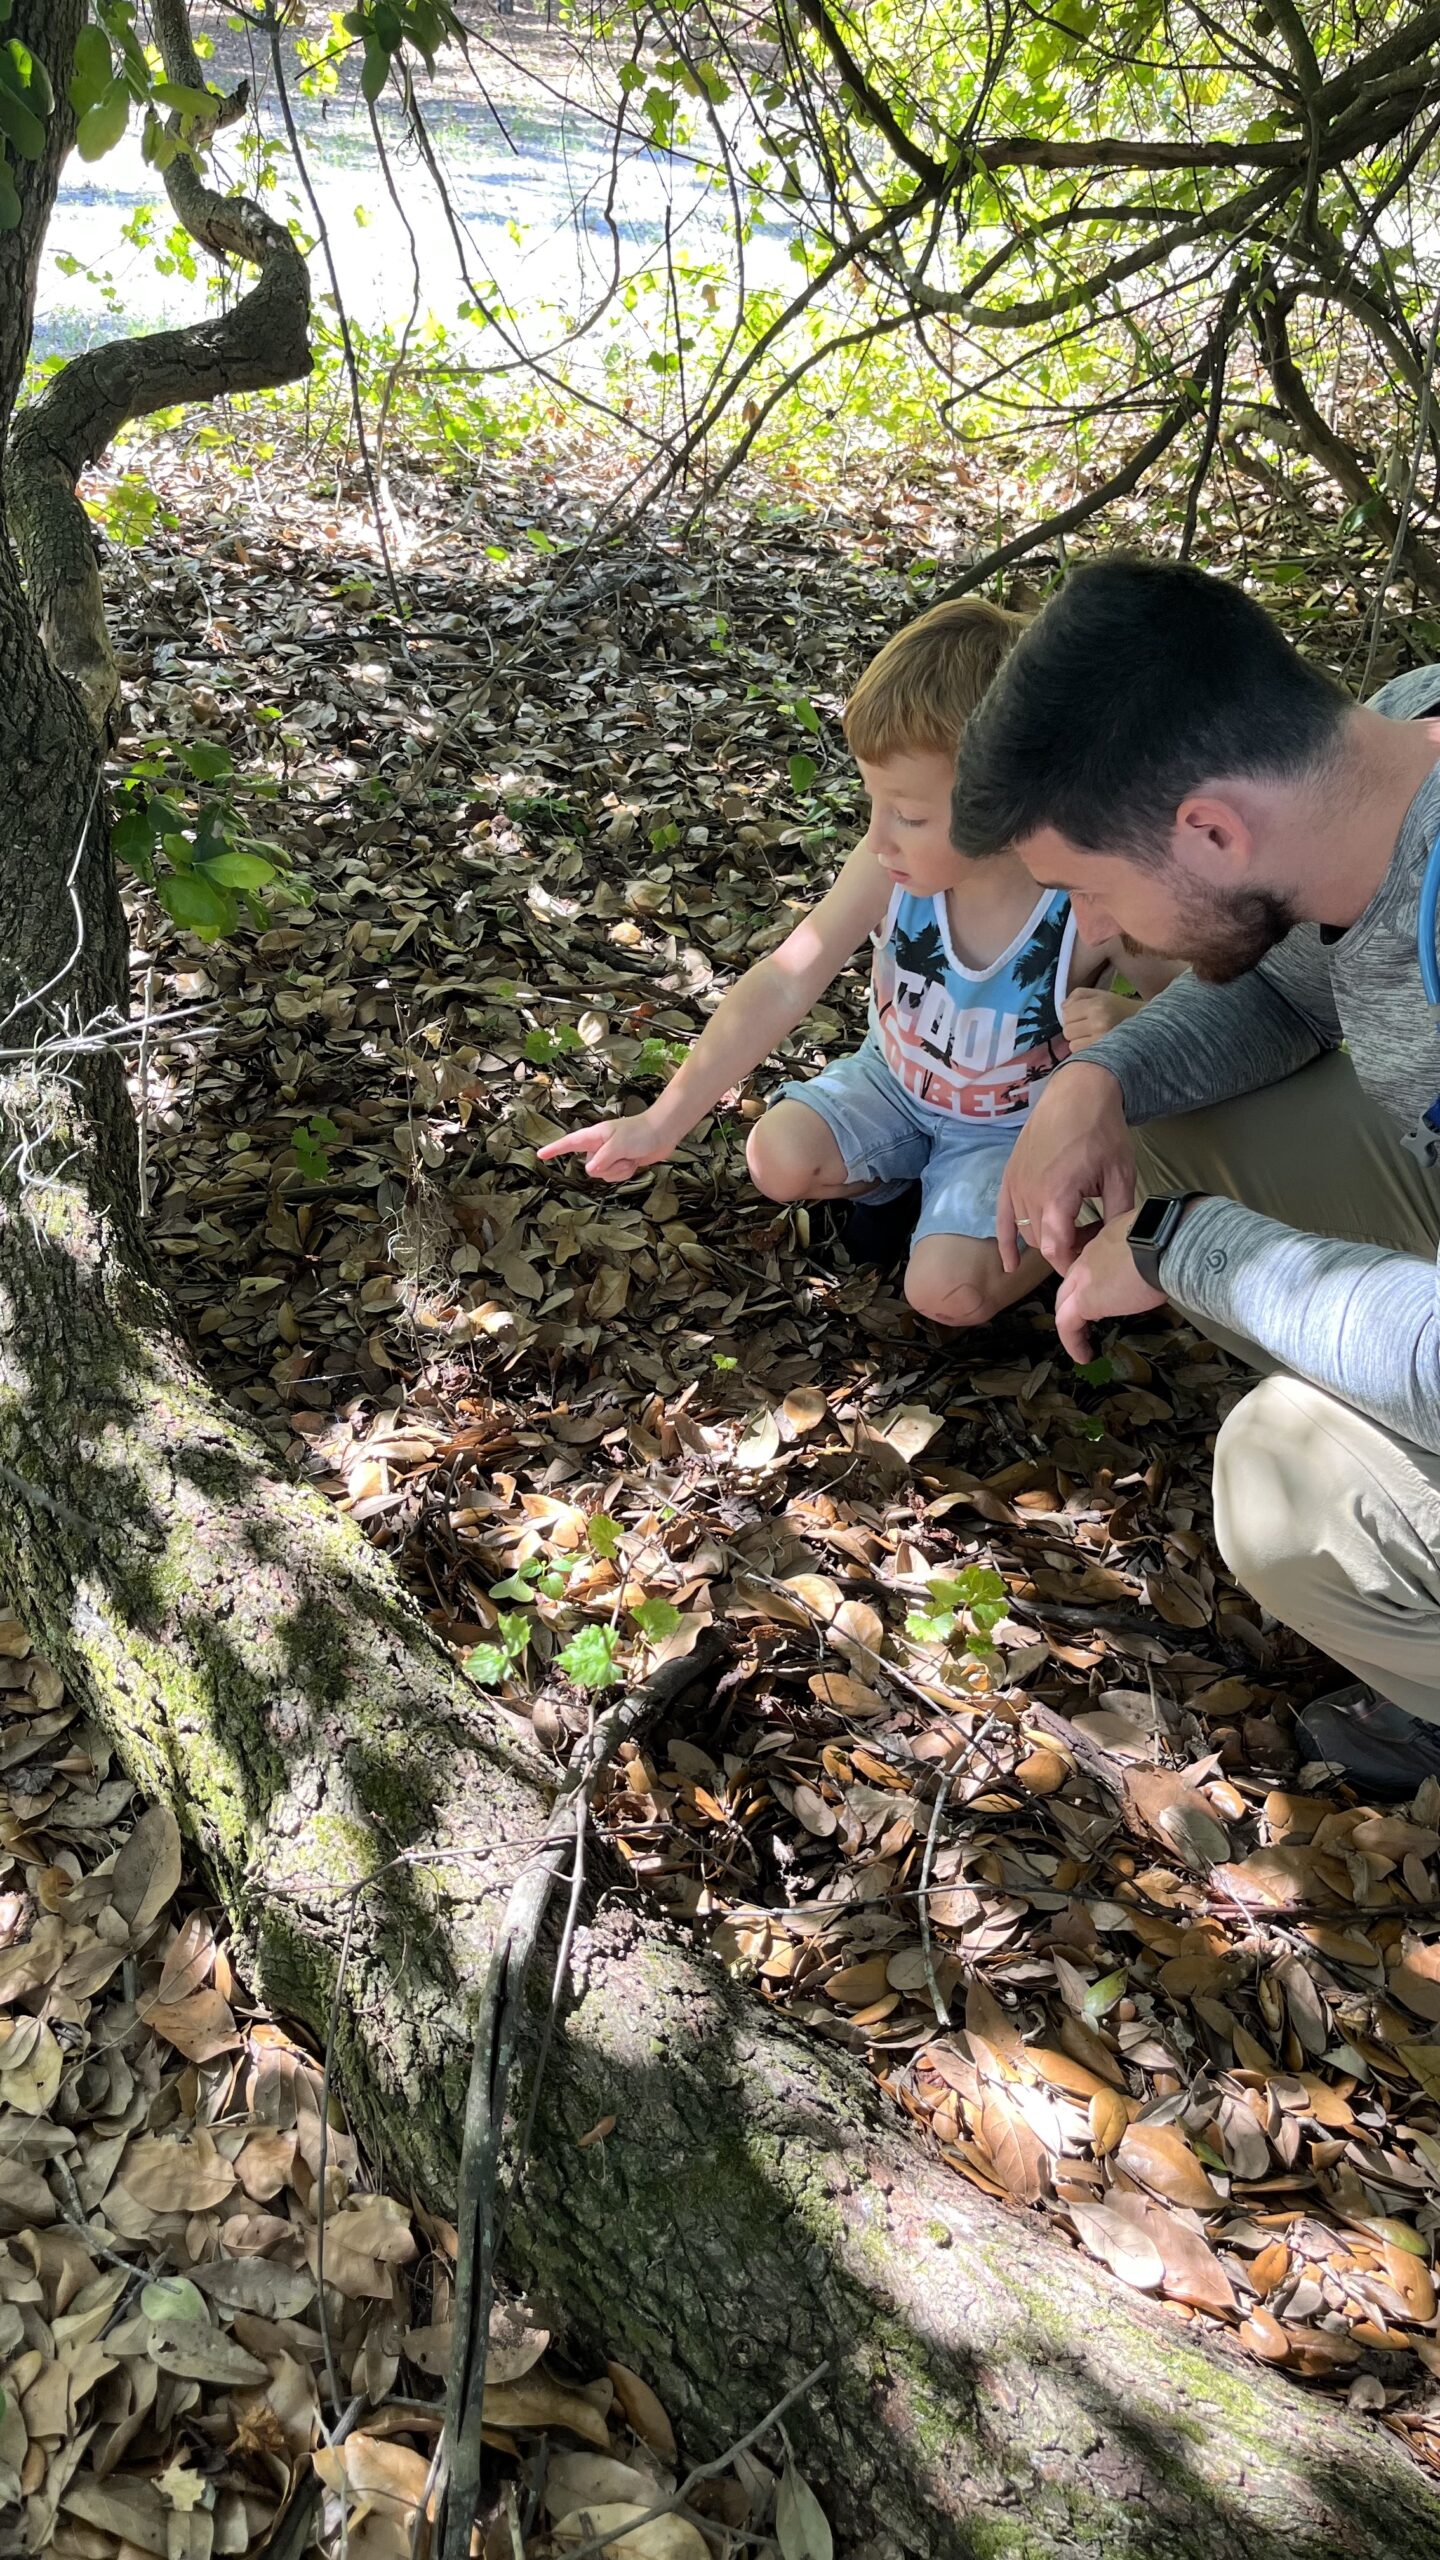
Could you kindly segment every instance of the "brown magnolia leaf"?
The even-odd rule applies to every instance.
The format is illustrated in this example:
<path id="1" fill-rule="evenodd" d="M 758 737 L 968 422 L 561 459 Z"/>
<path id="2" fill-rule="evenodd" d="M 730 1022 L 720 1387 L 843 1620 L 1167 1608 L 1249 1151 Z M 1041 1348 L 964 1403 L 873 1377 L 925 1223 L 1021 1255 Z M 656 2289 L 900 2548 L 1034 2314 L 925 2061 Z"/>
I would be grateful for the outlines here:
<path id="1" fill-rule="evenodd" d="M 1131 2122 L 1117 2149 L 1118 2164 L 1139 2184 L 1167 2201 L 1201 2211 L 1213 2210 L 1223 2201 L 1179 2125 L 1163 2125 L 1141 2121 Z"/>
<path id="2" fill-rule="evenodd" d="M 708 2545 L 696 2526 L 678 2515 L 656 2517 L 645 2523 L 653 2498 L 646 2504 L 624 2501 L 577 2507 L 557 2520 L 552 2529 L 554 2540 L 563 2548 L 603 2535 L 606 2560 L 710 2560 Z"/>
<path id="3" fill-rule="evenodd" d="M 350 2298 L 390 2299 L 392 2267 L 409 2263 L 419 2254 L 406 2210 L 392 2198 L 384 2196 L 362 2196 L 326 2220 L 324 2281 Z M 310 2265 L 316 2266 L 317 2238 L 312 2234 L 307 2246 Z"/>
<path id="4" fill-rule="evenodd" d="M 816 1573 L 805 1572 L 784 1577 L 784 1589 L 794 1594 L 808 1614 L 826 1625 L 831 1623 L 842 1603 L 842 1595 L 839 1585 L 830 1577 Z"/>
<path id="5" fill-rule="evenodd" d="M 654 2478 L 630 2465 L 603 2455 L 557 2447 L 551 2452 L 545 2471 L 543 2498 L 546 2511 L 554 2520 L 570 2515 L 579 2507 L 626 2503 L 643 2509 L 656 2502 L 657 2493 Z"/>
<path id="6" fill-rule="evenodd" d="M 602 2452 L 608 2452 L 610 2441 L 608 2428 L 594 2401 L 536 2368 L 512 2382 L 486 2387 L 485 2410 L 487 2420 L 496 2427 L 532 2430 L 560 2427 Z"/>
<path id="7" fill-rule="evenodd" d="M 879 1435 L 907 1465 L 912 1464 L 944 1428 L 944 1418 L 927 1407 L 905 1405 L 883 1418 L 877 1426 Z"/>
<path id="8" fill-rule="evenodd" d="M 816 1388 L 795 1389 L 785 1396 L 781 1410 L 783 1421 L 793 1438 L 804 1438 L 829 1418 L 829 1405 L 826 1396 Z"/>
<path id="9" fill-rule="evenodd" d="M 827 1997 L 845 2006 L 863 2008 L 882 1996 L 888 1984 L 888 1956 L 877 1954 L 843 1968 L 827 1979 L 823 1987 Z"/>
<path id="10" fill-rule="evenodd" d="M 27 2049 L 12 2068 L 8 2058 L 16 2040 L 0 2045 L 0 2106 L 9 2106 L 22 2116 L 46 2115 L 58 2093 L 63 2071 L 63 2057 L 58 2042 L 48 2026 L 36 2022 L 36 2034 L 25 2038 Z"/>
<path id="11" fill-rule="evenodd" d="M 1203 1797 L 1172 1770 L 1125 1769 L 1124 1784 L 1128 1800 L 1151 1831 L 1177 1849 L 1186 1864 L 1202 1871 L 1229 1857 L 1230 1840 Z"/>
<path id="12" fill-rule="evenodd" d="M 970 1984 L 966 1995 L 965 2022 L 967 2036 L 982 2038 L 998 2058 L 1003 2069 L 1017 2073 L 1025 2066 L 1027 2054 L 1018 2030 L 986 1985 L 977 1979 Z"/>
<path id="13" fill-rule="evenodd" d="M 1368 1855 L 1374 1855 L 1399 1863 L 1411 1854 L 1426 1860 L 1440 1849 L 1440 1832 L 1396 1815 L 1387 1816 L 1369 1815 L 1355 1824 L 1350 1834 L 1352 1845 Z"/>
<path id="14" fill-rule="evenodd" d="M 1208 1625 L 1211 1615 L 1211 1605 L 1194 1577 L 1177 1567 L 1161 1573 L 1148 1574 L 1145 1578 L 1145 1590 L 1151 1606 L 1168 1625 L 1180 1628 L 1198 1628 Z"/>
<path id="15" fill-rule="evenodd" d="M 1290 2339 L 1282 2324 L 1265 2306 L 1256 2304 L 1239 2327 L 1238 2335 L 1241 2343 L 1257 2356 L 1270 2363 L 1284 2364 L 1292 2353 Z"/>
<path id="16" fill-rule="evenodd" d="M 1401 1962 L 1386 1974 L 1386 1990 L 1416 2014 L 1432 2022 L 1440 2022 L 1440 1942 L 1416 1943 L 1404 1950 Z"/>
<path id="17" fill-rule="evenodd" d="M 1074 1773 L 1071 1764 L 1058 1753 L 1048 1748 L 1038 1748 L 1025 1755 L 1016 1765 L 1013 1776 L 1028 1793 L 1043 1796 L 1055 1793 Z"/>
<path id="18" fill-rule="evenodd" d="M 621 2409 L 634 2434 L 667 2464 L 674 2464 L 677 2454 L 677 2448 L 671 2424 L 658 2398 L 648 2384 L 623 2363 L 611 2361 L 605 2367 Z"/>
<path id="19" fill-rule="evenodd" d="M 268 2380 L 268 2367 L 231 2337 L 204 2321 L 152 2320 L 146 2353 L 159 2370 L 181 2379 L 225 2386 L 262 2384 Z"/>
<path id="20" fill-rule="evenodd" d="M 1413 2078 L 1432 2101 L 1440 2105 L 1440 2043 L 1402 2042 L 1394 2047 L 1400 2059 Z"/>
<path id="21" fill-rule="evenodd" d="M 1321 1888 L 1314 1854 L 1308 1848 L 1272 1846 L 1256 1850 L 1243 1860 L 1214 1868 L 1211 1879 L 1217 1888 L 1249 1906 L 1285 1909 L 1328 1898 Z"/>
<path id="22" fill-rule="evenodd" d="M 193 2062 L 202 2063 L 241 2044 L 232 2011 L 216 1989 L 207 1987 L 174 2004 L 155 2002 L 143 2014 L 152 2031 Z"/>
<path id="23" fill-rule="evenodd" d="M 166 1952 L 162 1966 L 158 1992 L 159 2001 L 166 2004 L 178 2003 L 203 1987 L 208 1980 L 215 1961 L 215 1941 L 213 1929 L 203 1914 L 196 1913 L 189 1916 Z"/>
<path id="24" fill-rule="evenodd" d="M 148 1807 L 119 1852 L 110 1879 L 110 1898 L 137 1938 L 142 1935 L 164 1909 L 179 1886 L 182 1871 L 181 1835 L 174 1815 L 164 1803 Z"/>
<path id="25" fill-rule="evenodd" d="M 244 2144 L 235 2161 L 236 2174 L 245 2193 L 255 2202 L 267 2202 L 283 2191 L 292 2170 L 297 2150 L 297 2139 L 294 2131 L 259 2130 Z"/>
<path id="26" fill-rule="evenodd" d="M 136 2136 L 126 2153 L 118 2183 L 139 2204 L 152 2212 L 203 2212 L 223 2201 L 233 2190 L 237 2179 L 232 2164 L 219 2153 L 210 2135 L 201 2129 L 190 2141 L 153 2136 Z"/>
<path id="27" fill-rule="evenodd" d="M 1158 2290 L 1165 2277 L 1165 2262 L 1154 2242 L 1138 2224 L 1103 2204 L 1085 2206 L 1073 2201 L 1066 2208 L 1084 2245 L 1124 2281 L 1142 2290 Z"/>
<path id="28" fill-rule="evenodd" d="M 766 1411 L 754 1418 L 736 1445 L 734 1451 L 734 1463 L 742 1469 L 755 1470 L 768 1465 L 778 1454 L 781 1443 L 780 1429 L 773 1412 Z"/>
<path id="29" fill-rule="evenodd" d="M 889 1704 L 878 1692 L 845 1673 L 827 1672 L 811 1676 L 808 1685 L 811 1693 L 821 1703 L 851 1717 L 868 1718 L 891 1713 Z"/>
<path id="30" fill-rule="evenodd" d="M 837 1828 L 839 1818 L 834 1807 L 814 1788 L 802 1783 L 794 1789 L 792 1800 L 795 1815 L 807 1832 L 816 1837 L 824 1838 L 833 1835 Z"/>
<path id="31" fill-rule="evenodd" d="M 1089 2104 L 1089 2123 L 1091 2144 L 1097 2158 L 1108 2155 L 1122 2141 L 1130 2120 L 1128 2104 L 1117 2092 L 1101 2085 L 1091 2097 Z"/>
<path id="32" fill-rule="evenodd" d="M 867 1602 L 846 1599 L 837 1610 L 831 1625 L 832 1634 L 837 1643 L 853 1645 L 868 1654 L 879 1655 L 884 1641 L 884 1625 L 877 1611 Z"/>
<path id="33" fill-rule="evenodd" d="M 989 2081 L 983 2086 L 977 2128 L 979 2138 L 1007 2192 L 1022 2202 L 1038 2203 L 1050 2187 L 1048 2154 L 1006 2088 Z"/>
<path id="34" fill-rule="evenodd" d="M 1204 2237 L 1163 2205 L 1153 2202 L 1147 2211 L 1144 2228 L 1158 2250 L 1164 2265 L 1163 2290 L 1167 2297 L 1220 2316 L 1232 2315 L 1237 2308 L 1234 2290 L 1216 2254 Z"/>
<path id="35" fill-rule="evenodd" d="M 337 2445 L 316 2448 L 310 2457 L 318 2476 L 333 2493 L 347 2488 L 354 2499 L 379 2499 L 408 2510 L 417 2507 L 424 2497 L 429 2468 L 427 2457 L 393 2440 L 356 2430 Z"/>
<path id="36" fill-rule="evenodd" d="M 164 2559 L 169 2549 L 167 2518 L 170 2512 L 153 2481 L 131 2475 L 100 2480 L 88 2471 L 77 2472 L 61 2493 L 61 2509 L 84 2524 L 116 2537 L 121 2543 Z"/>

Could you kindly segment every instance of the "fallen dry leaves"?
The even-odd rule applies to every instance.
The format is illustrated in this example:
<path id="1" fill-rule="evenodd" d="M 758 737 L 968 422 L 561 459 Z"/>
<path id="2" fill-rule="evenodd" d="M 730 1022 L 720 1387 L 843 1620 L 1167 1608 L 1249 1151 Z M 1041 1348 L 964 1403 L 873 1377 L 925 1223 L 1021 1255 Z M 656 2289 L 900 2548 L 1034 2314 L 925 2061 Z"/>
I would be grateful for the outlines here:
<path id="1" fill-rule="evenodd" d="M 717 991 L 783 930 L 833 862 L 856 813 L 833 716 L 880 631 L 928 600 L 964 527 L 920 500 L 827 528 L 719 511 L 687 541 L 636 533 L 621 559 L 573 557 L 596 488 L 588 455 L 581 495 L 560 468 L 490 457 L 480 481 L 442 491 L 397 469 L 404 638 L 384 608 L 364 520 L 344 508 L 271 506 L 266 486 L 167 444 L 148 457 L 168 513 L 113 572 L 131 687 L 122 768 L 142 763 L 184 801 L 174 746 L 199 736 L 230 758 L 255 830 L 284 841 L 296 897 L 261 934 L 203 950 L 136 898 L 155 1244 L 217 1377 L 394 1559 L 441 1633 L 541 1747 L 563 1756 L 588 1692 L 684 1650 L 717 1618 L 732 1666 L 686 1728 L 626 1750 L 601 1809 L 632 1887 L 713 1930 L 717 1947 L 814 2032 L 861 2052 L 958 2175 L 1049 2216 L 1122 2279 L 1310 2380 L 1337 2381 L 1425 2452 L 1439 2439 L 1440 1790 L 1397 1815 L 1309 1790 L 1294 1764 L 1291 1710 L 1325 1670 L 1230 1587 L 1207 1535 L 1207 1444 L 1236 1374 L 1194 1338 L 1155 1324 L 1119 1335 L 1088 1373 L 1059 1356 L 1048 1316 L 1020 1309 L 979 1343 L 947 1341 L 744 1183 L 739 1142 L 760 1090 L 701 1127 L 675 1161 L 618 1194 L 536 1161 L 537 1146 L 653 1092 Z M 37 1881 L 0 1963 L 0 2103 L 26 2128 L 0 2167 L 0 2204 L 44 2230 L 48 2125 L 100 2164 L 136 2249 L 200 2291 L 210 2332 L 268 2378 L 209 2382 L 161 2370 L 171 2332 L 88 2385 L 125 2429 L 141 2360 L 156 2392 L 110 2468 L 150 2497 L 186 2408 L 247 2410 L 244 2483 L 215 2547 L 239 2550 L 276 2512 L 315 2427 L 315 2063 L 239 2007 L 222 1949 L 72 1857 L 64 1886 Z M 447 2357 L 445 2239 L 365 2192 L 341 2134 L 332 2153 L 338 2353 L 423 2391 Z M 564 2464 L 651 2475 L 662 2458 L 615 2375 L 496 2379 L 515 2428 L 565 2426 Z M 355 2530 L 400 2560 L 432 2436 L 401 2426 L 321 2457 L 365 2512 Z M 22 1790 L 67 1711 L 19 1657 L 35 1739 L 5 1762 L 13 1821 L 37 1821 Z M 68 2029 L 120 2002 L 147 2066 L 107 2029 L 103 2089 L 82 2107 Z M 856 1032 L 860 983 L 840 983 L 790 1046 L 789 1071 L 843 1048 Z M 736 2483 L 735 2532 L 765 2532 L 776 2499 Z M 633 2506 L 634 2482 L 592 2470 L 576 2497 Z M 234 2259 L 260 2298 L 203 2290 L 207 2267 Z M 207 2488 L 229 2462 L 224 2420 L 204 2441 Z M 196 626 L 187 554 L 206 560 L 208 621 Z M 129 1801 L 99 1780 L 98 1846 Z M 146 2544 L 117 2519 L 58 2530 Z"/>

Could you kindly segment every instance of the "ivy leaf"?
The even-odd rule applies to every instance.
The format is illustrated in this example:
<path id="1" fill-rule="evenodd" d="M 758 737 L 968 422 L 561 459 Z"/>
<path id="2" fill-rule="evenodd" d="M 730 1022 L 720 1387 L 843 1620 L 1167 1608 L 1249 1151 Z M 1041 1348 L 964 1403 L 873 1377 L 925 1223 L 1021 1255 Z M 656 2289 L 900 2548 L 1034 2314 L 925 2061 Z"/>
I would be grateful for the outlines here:
<path id="1" fill-rule="evenodd" d="M 623 1532 L 621 1524 L 604 1512 L 591 1515 L 587 1530 L 588 1541 L 592 1549 L 602 1560 L 613 1561 L 618 1551 Z"/>
<path id="2" fill-rule="evenodd" d="M 611 1628 L 594 1625 L 583 1627 L 558 1656 L 559 1667 L 581 1688 L 598 1691 L 617 1684 L 620 1676 L 615 1661 L 619 1641 Z"/>
<path id="3" fill-rule="evenodd" d="M 673 1604 L 661 1597 L 650 1597 L 629 1613 L 651 1644 L 660 1645 L 676 1632 L 682 1623 L 682 1613 Z"/>

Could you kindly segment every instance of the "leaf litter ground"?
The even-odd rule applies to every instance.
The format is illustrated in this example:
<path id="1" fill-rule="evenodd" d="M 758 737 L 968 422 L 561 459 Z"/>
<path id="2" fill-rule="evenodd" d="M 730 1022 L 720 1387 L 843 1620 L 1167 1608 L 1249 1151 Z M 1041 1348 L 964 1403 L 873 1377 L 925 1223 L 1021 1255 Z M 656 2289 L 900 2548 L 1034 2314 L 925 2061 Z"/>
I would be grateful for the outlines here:
<path id="1" fill-rule="evenodd" d="M 603 1689 L 726 1629 L 728 1668 L 609 1776 L 600 1805 L 620 1873 L 814 2032 L 855 2049 L 959 2176 L 1054 2225 L 1120 2277 L 1304 2381 L 1331 2386 L 1440 2458 L 1440 2326 L 1431 2267 L 1440 2175 L 1440 1788 L 1397 1813 L 1359 1805 L 1296 1768 L 1292 1710 L 1331 1675 L 1229 1583 L 1208 1533 L 1208 1445 L 1244 1378 L 1168 1320 L 1120 1330 L 1090 1371 L 1073 1370 L 1039 1301 L 970 1342 L 919 1325 L 886 1283 L 747 1189 L 739 1144 L 766 1079 L 659 1171 L 616 1194 L 535 1161 L 546 1137 L 646 1098 L 717 992 L 810 900 L 857 815 L 835 713 L 877 640 L 944 585 L 964 481 L 842 514 L 777 504 L 593 547 L 594 458 L 486 465 L 480 485 L 394 484 L 405 631 L 390 614 L 355 491 L 229 470 L 174 442 L 144 457 L 165 507 L 149 541 L 109 564 L 129 702 L 118 762 L 197 823 L 210 799 L 294 865 L 293 897 L 258 931 L 202 948 L 145 892 L 134 900 L 138 1099 L 155 1244 L 215 1375 L 323 1490 L 361 1520 L 512 1723 L 559 1761 Z M 313 2476 L 367 2560 L 403 2560 L 426 2486 L 448 2338 L 452 2233 L 376 2188 L 332 2108 L 325 2135 L 324 2294 L 316 2287 L 321 2065 L 248 2005 L 156 1810 L 138 1820 L 105 1751 L 13 1628 L 0 1633 L 12 1890 L 0 1913 L 4 2390 L 0 2461 L 30 2538 L 83 2559 L 250 2549 Z M 638 2376 L 568 2377 L 514 2308 L 493 2341 L 497 2551 L 674 2480 L 667 2423 Z M 707 2493 L 709 2534 L 785 2534 L 773 2471 L 747 2456 Z M 858 978 L 813 1014 L 784 1063 L 814 1066 L 858 1036 Z M 357 2395 L 364 2413 L 342 2444 L 322 2443 L 322 2410 Z M 537 2437 L 551 2447 L 543 2507 L 527 2489 Z M 672 2518 L 654 2553 L 699 2554 Z"/>

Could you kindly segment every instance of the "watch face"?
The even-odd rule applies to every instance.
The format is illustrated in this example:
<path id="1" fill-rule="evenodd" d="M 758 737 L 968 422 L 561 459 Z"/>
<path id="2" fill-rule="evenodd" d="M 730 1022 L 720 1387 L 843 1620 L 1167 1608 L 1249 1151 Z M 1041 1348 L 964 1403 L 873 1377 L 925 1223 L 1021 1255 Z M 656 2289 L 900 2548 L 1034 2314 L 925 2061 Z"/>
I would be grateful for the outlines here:
<path id="1" fill-rule="evenodd" d="M 1131 1243 L 1149 1244 L 1155 1241 L 1166 1221 L 1178 1204 L 1175 1197 L 1149 1197 L 1143 1202 L 1132 1223 L 1129 1233 Z"/>

